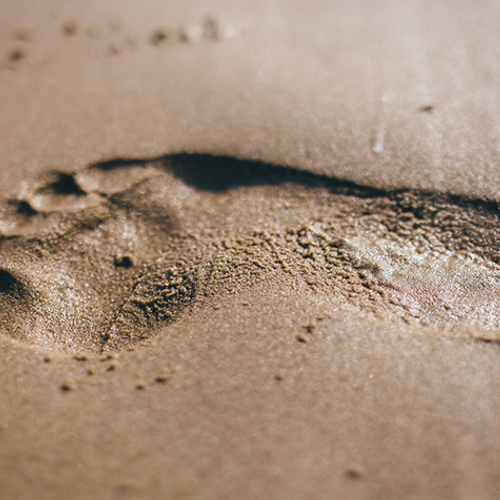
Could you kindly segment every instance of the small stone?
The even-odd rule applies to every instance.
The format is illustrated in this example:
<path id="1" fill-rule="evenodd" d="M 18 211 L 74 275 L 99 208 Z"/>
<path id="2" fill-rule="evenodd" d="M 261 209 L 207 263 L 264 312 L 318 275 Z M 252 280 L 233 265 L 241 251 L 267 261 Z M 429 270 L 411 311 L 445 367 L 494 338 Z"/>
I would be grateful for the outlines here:
<path id="1" fill-rule="evenodd" d="M 71 380 L 66 380 L 64 381 L 63 381 L 60 387 L 63 392 L 67 392 L 71 391 L 74 387 L 74 382 Z"/>
<path id="2" fill-rule="evenodd" d="M 177 38 L 177 34 L 172 30 L 168 28 L 161 28 L 156 30 L 155 30 L 151 36 L 150 41 L 151 45 L 157 46 L 161 45 L 165 43 L 172 43 Z"/>
<path id="3" fill-rule="evenodd" d="M 355 480 L 356 479 L 360 479 L 364 474 L 365 476 L 365 471 L 363 467 L 361 465 L 357 464 L 353 464 L 346 469 L 345 473 L 348 478 L 351 479 Z"/>
<path id="4" fill-rule="evenodd" d="M 168 376 L 159 376 L 155 378 L 155 382 L 160 384 L 164 384 L 168 382 L 169 378 Z"/>
<path id="5" fill-rule="evenodd" d="M 312 334 L 316 326 L 316 324 L 312 321 L 302 327 L 306 330 L 306 333 L 311 334 Z"/>
<path id="6" fill-rule="evenodd" d="M 79 27 L 77 22 L 73 20 L 70 20 L 63 24 L 63 33 L 67 36 L 72 36 L 76 34 L 77 34 L 78 30 Z"/>
<path id="7" fill-rule="evenodd" d="M 427 105 L 422 105 L 419 109 L 420 112 L 428 113 L 432 113 L 435 109 L 435 106 L 431 104 L 425 104 Z"/>

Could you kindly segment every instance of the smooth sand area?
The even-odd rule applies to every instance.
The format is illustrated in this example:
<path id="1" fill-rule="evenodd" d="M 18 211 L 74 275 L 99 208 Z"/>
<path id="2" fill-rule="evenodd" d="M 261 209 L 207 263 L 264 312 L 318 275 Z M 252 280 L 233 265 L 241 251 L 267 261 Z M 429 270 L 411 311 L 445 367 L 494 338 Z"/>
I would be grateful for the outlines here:
<path id="1" fill-rule="evenodd" d="M 201 499 L 497 499 L 500 494 L 500 362 L 500 227 L 499 223 L 500 125 L 500 6 L 492 2 L 376 2 L 80 1 L 1 1 L 0 9 L 0 277 L 0 499 L 118 499 L 122 498 Z"/>

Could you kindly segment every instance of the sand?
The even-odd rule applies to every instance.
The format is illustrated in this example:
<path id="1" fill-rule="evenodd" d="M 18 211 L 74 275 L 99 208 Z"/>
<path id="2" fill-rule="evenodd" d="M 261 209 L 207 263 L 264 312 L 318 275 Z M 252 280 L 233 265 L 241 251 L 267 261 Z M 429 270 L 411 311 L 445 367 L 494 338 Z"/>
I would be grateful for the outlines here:
<path id="1" fill-rule="evenodd" d="M 230 2 L 116 2 L 102 2 L 2 2 L 0 21 L 4 61 L 0 71 L 0 252 L 0 498 L 336 498 L 493 499 L 499 496 L 499 367 L 500 285 L 498 185 L 498 6 L 445 2 L 368 3 Z"/>

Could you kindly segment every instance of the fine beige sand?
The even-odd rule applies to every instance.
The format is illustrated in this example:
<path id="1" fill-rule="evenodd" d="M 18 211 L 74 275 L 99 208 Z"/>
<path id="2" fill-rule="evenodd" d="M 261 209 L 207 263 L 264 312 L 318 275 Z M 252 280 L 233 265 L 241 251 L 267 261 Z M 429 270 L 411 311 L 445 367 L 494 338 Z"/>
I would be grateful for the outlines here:
<path id="1" fill-rule="evenodd" d="M 500 5 L 494 2 L 410 1 L 355 2 L 97 1 L 0 1 L 0 389 L 0 499 L 150 499 L 335 499 L 497 499 L 500 495 L 500 363 L 500 227 L 499 223 L 500 125 Z"/>

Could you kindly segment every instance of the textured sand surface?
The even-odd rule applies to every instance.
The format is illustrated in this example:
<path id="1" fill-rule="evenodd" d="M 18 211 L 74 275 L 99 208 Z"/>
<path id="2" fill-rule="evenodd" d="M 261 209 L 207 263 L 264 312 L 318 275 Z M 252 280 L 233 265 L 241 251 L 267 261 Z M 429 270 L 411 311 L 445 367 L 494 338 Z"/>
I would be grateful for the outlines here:
<path id="1" fill-rule="evenodd" d="M 500 494 L 499 362 L 500 318 L 499 199 L 499 4 L 492 2 L 201 2 L 0 1 L 0 149 L 0 499 L 226 498 L 497 499 Z"/>

